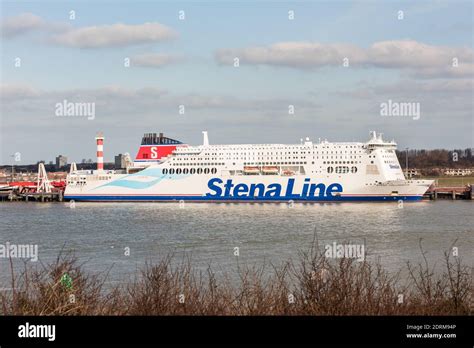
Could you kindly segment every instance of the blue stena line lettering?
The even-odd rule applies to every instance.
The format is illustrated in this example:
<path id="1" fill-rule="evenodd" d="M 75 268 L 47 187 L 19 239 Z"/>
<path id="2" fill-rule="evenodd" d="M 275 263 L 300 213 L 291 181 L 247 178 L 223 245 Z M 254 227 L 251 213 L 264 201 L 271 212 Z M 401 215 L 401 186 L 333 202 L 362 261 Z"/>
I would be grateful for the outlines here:
<path id="1" fill-rule="evenodd" d="M 242 183 L 234 184 L 232 179 L 228 179 L 225 183 L 221 178 L 213 178 L 208 181 L 208 187 L 212 192 L 206 194 L 206 197 L 213 198 L 223 197 L 244 198 L 252 197 L 265 198 L 306 199 L 304 198 L 319 197 L 333 197 L 343 191 L 342 185 L 338 183 L 333 183 L 327 186 L 322 183 L 310 183 L 310 178 L 305 178 L 301 193 L 293 193 L 294 187 L 295 179 L 291 178 L 288 181 L 284 195 L 282 195 L 283 190 L 281 185 L 274 183 L 267 186 L 262 183 L 253 183 L 249 185 Z"/>

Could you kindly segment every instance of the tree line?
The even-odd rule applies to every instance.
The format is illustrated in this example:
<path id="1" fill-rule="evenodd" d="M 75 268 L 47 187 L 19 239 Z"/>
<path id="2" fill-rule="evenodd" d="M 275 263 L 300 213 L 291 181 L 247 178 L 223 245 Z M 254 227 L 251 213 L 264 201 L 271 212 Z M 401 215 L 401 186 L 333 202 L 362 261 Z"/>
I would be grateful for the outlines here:
<path id="1" fill-rule="evenodd" d="M 417 149 L 408 150 L 408 168 L 426 169 L 431 168 L 474 168 L 474 163 L 473 148 L 469 148 L 462 150 L 463 149 L 447 150 L 443 149 L 425 150 L 415 150 Z M 407 151 L 403 150 L 397 150 L 396 153 L 402 168 L 406 168 Z"/>

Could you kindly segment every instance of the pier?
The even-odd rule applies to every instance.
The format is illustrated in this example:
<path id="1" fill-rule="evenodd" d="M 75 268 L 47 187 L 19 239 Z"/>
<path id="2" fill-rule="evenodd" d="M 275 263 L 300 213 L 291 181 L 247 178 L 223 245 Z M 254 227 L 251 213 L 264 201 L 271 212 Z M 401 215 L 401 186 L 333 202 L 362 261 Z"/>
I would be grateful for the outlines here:
<path id="1" fill-rule="evenodd" d="M 467 185 L 465 186 L 461 186 L 439 187 L 436 186 L 431 188 L 426 192 L 425 197 L 431 200 L 444 199 L 453 199 L 451 200 L 463 199 L 474 200 L 474 185 Z"/>
<path id="2" fill-rule="evenodd" d="M 20 193 L 17 189 L 13 189 L 9 191 L 0 192 L 0 201 L 4 202 L 5 201 L 15 202 L 18 201 L 24 201 L 29 202 L 27 201 L 42 202 L 54 202 L 52 201 L 63 202 L 63 193 L 61 189 L 60 191 L 45 193 L 47 192 L 34 193 L 36 192 L 30 193 Z"/>

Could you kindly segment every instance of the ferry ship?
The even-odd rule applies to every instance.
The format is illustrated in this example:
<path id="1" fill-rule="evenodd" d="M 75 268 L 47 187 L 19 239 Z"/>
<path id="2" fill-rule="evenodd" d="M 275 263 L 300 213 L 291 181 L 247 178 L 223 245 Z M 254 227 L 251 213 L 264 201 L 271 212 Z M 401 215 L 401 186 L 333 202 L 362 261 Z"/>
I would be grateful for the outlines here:
<path id="1" fill-rule="evenodd" d="M 203 132 L 203 145 L 193 146 L 157 133 L 150 133 L 143 136 L 139 150 L 134 161 L 127 155 L 125 169 L 117 170 L 103 170 L 103 135 L 97 136 L 97 170 L 76 170 L 74 165 L 68 176 L 64 199 L 79 201 L 184 201 L 207 202 L 278 202 L 375 201 L 409 201 L 420 200 L 433 182 L 432 180 L 406 180 L 396 155 L 396 142 L 383 140 L 382 135 L 373 131 L 368 142 L 330 142 L 322 139 L 314 143 L 308 138 L 297 144 L 264 144 L 210 145 L 207 132 Z"/>

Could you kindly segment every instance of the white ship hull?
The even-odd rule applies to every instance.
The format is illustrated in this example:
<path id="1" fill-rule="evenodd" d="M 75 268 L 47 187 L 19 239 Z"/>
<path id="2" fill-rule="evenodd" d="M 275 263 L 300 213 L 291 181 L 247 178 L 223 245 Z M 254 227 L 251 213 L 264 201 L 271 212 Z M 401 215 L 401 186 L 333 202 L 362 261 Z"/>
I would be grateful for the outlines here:
<path id="1" fill-rule="evenodd" d="M 217 177 L 213 176 L 165 175 L 158 173 L 156 169 L 146 169 L 140 173 L 140 179 L 136 179 L 137 174 L 125 175 L 113 175 L 109 181 L 98 180 L 76 188 L 68 186 L 66 190 L 65 198 L 80 201 L 206 201 L 210 202 L 225 201 L 259 201 L 263 202 L 288 201 L 368 201 L 419 200 L 432 183 L 428 180 L 389 182 L 373 186 L 361 185 L 354 181 L 345 182 L 341 179 L 321 179 L 302 176 L 287 177 L 266 175 L 258 176 L 237 176 Z"/>

